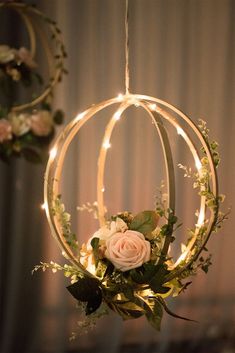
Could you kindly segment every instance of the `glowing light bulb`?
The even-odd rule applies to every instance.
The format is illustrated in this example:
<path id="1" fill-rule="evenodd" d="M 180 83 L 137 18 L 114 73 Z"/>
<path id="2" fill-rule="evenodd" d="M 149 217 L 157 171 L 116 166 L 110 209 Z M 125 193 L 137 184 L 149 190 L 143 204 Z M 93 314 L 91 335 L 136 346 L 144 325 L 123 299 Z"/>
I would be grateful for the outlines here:
<path id="1" fill-rule="evenodd" d="M 183 130 L 180 126 L 177 126 L 177 131 L 178 135 L 184 136 L 182 135 L 184 135 L 184 131 Z"/>
<path id="2" fill-rule="evenodd" d="M 42 205 L 41 203 L 41 206 L 40 206 L 42 210 L 46 211 L 47 213 L 48 211 L 48 205 L 45 201 Z"/>
<path id="3" fill-rule="evenodd" d="M 198 159 L 196 159 L 195 162 L 196 167 L 199 171 L 202 167 L 202 165 L 200 160 Z"/>
<path id="4" fill-rule="evenodd" d="M 108 141 L 110 140 L 106 140 L 103 144 L 103 147 L 106 149 L 110 148 L 111 146 L 110 142 Z"/>
<path id="5" fill-rule="evenodd" d="M 151 110 L 153 111 L 156 110 L 157 106 L 154 102 L 153 104 L 149 104 L 150 111 Z"/>
<path id="6" fill-rule="evenodd" d="M 203 225 L 205 217 L 205 214 L 203 210 L 201 210 L 199 215 L 197 224 L 195 225 L 199 227 Z"/>
<path id="7" fill-rule="evenodd" d="M 103 193 L 105 190 L 104 186 L 101 190 Z"/>
<path id="8" fill-rule="evenodd" d="M 80 113 L 76 116 L 75 121 L 79 121 L 80 120 L 85 116 L 85 112 L 81 113 Z"/>
<path id="9" fill-rule="evenodd" d="M 115 112 L 113 118 L 114 116 L 114 119 L 118 121 L 119 120 L 121 116 L 121 112 L 119 111 L 117 111 Z"/>
<path id="10" fill-rule="evenodd" d="M 57 149 L 58 148 L 54 147 L 50 150 L 50 158 L 53 159 L 56 157 L 57 153 Z"/>
<path id="11" fill-rule="evenodd" d="M 118 101 L 122 101 L 123 99 L 123 94 L 119 93 L 117 97 L 118 99 Z"/>

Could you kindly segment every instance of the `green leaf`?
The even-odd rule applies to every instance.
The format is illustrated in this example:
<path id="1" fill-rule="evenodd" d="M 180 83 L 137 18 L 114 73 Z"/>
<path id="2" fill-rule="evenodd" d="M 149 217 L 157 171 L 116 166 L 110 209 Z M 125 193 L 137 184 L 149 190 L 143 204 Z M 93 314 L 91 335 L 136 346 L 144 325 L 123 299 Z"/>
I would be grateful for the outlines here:
<path id="1" fill-rule="evenodd" d="M 42 163 L 43 160 L 41 154 L 40 156 L 39 152 L 34 149 L 30 148 L 24 148 L 22 151 L 22 153 L 25 159 L 30 162 L 33 163 L 37 164 Z"/>
<path id="2" fill-rule="evenodd" d="M 152 327 L 158 331 L 160 331 L 162 318 L 163 316 L 163 309 L 160 303 L 156 300 L 150 298 L 146 300 L 146 313 L 145 315 L 148 321 L 151 325 Z"/>
<path id="3" fill-rule="evenodd" d="M 156 293 L 162 293 L 160 294 L 166 293 L 169 289 L 168 287 L 164 287 L 163 285 L 165 280 L 165 277 L 171 272 L 163 265 L 157 265 L 158 269 L 156 272 L 156 274 L 152 278 L 149 283 L 151 289 Z"/>
<path id="4" fill-rule="evenodd" d="M 159 216 L 156 211 L 143 211 L 135 216 L 131 223 L 129 228 L 132 230 L 138 231 L 143 234 L 147 236 L 150 236 L 151 233 L 157 226 L 159 218 Z"/>
<path id="5" fill-rule="evenodd" d="M 79 278 L 78 281 L 71 285 L 67 287 L 67 288 L 71 295 L 79 301 L 83 302 L 87 302 L 86 311 L 86 315 L 88 315 L 92 313 L 97 310 L 100 306 L 102 302 L 102 291 L 100 287 L 100 283 L 97 279 L 88 277 L 83 277 L 85 278 Z"/>
<path id="6" fill-rule="evenodd" d="M 145 313 L 145 312 L 142 307 L 130 301 L 129 301 L 122 303 L 120 303 L 116 302 L 108 303 L 109 307 L 115 312 L 119 314 L 122 318 L 124 320 L 126 320 L 138 318 L 144 315 Z"/>
<path id="7" fill-rule="evenodd" d="M 93 252 L 95 260 L 95 266 L 97 267 L 99 260 L 99 241 L 100 239 L 96 237 L 94 237 L 91 241 L 91 245 L 93 249 Z"/>
<path id="8" fill-rule="evenodd" d="M 145 263 L 144 265 L 137 269 L 134 269 L 130 271 L 130 275 L 133 281 L 139 284 L 141 284 L 148 283 L 153 276 L 155 275 L 158 270 L 158 267 L 155 265 L 151 263 Z"/>
<path id="9" fill-rule="evenodd" d="M 155 329 L 159 331 L 160 330 L 161 322 L 163 314 L 163 311 L 161 303 L 154 297 L 152 298 L 147 297 L 144 298 L 139 295 L 136 295 L 133 300 L 133 302 L 143 310 L 146 317 L 149 322 Z"/>
<path id="10" fill-rule="evenodd" d="M 58 110 L 54 113 L 53 118 L 54 122 L 58 125 L 62 124 L 64 119 L 64 112 L 62 110 Z"/>

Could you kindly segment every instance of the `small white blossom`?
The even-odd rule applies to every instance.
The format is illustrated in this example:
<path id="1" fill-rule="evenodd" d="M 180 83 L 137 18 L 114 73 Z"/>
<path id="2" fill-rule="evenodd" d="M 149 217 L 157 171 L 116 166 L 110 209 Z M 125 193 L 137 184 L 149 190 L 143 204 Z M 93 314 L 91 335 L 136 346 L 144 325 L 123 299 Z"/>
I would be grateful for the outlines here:
<path id="1" fill-rule="evenodd" d="M 15 50 L 6 45 L 0 45 L 0 63 L 5 64 L 13 60 L 14 60 L 15 56 Z"/>
<path id="2" fill-rule="evenodd" d="M 26 113 L 21 113 L 17 115 L 16 113 L 11 113 L 8 117 L 12 127 L 12 131 L 14 135 L 19 136 L 21 136 L 27 133 L 30 129 L 30 115 Z"/>

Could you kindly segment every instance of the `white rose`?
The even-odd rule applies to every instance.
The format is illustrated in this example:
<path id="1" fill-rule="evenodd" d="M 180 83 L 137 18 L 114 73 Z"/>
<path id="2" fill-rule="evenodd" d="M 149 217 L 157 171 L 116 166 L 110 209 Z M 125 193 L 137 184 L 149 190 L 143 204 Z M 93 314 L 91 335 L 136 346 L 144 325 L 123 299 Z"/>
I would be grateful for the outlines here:
<path id="1" fill-rule="evenodd" d="M 105 241 L 109 238 L 114 234 L 118 232 L 123 232 L 128 229 L 127 225 L 121 218 L 117 217 L 116 220 L 111 222 L 109 226 L 107 225 L 106 225 L 102 227 L 96 232 L 95 232 L 90 240 L 96 237 L 100 239 Z"/>
<path id="2" fill-rule="evenodd" d="M 9 114 L 9 120 L 11 124 L 13 134 L 17 136 L 21 136 L 27 133 L 30 129 L 30 116 L 31 115 L 22 113 L 18 115 L 14 113 L 10 113 L 12 114 Z"/>

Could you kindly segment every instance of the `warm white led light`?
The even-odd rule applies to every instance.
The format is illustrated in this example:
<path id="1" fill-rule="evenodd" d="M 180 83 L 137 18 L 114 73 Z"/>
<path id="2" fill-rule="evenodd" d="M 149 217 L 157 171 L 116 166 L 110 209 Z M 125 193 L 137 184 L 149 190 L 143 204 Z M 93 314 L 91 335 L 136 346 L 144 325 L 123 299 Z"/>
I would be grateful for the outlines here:
<path id="1" fill-rule="evenodd" d="M 83 113 L 79 113 L 76 117 L 75 120 L 76 122 L 80 120 L 84 117 L 85 113 L 84 111 Z"/>
<path id="2" fill-rule="evenodd" d="M 48 206 L 47 202 L 43 202 L 45 203 L 41 204 L 41 206 L 40 206 L 42 210 L 48 212 Z"/>
<path id="3" fill-rule="evenodd" d="M 151 110 L 153 111 L 156 110 L 157 106 L 154 102 L 153 104 L 149 104 L 150 111 Z"/>
<path id="4" fill-rule="evenodd" d="M 184 136 L 183 135 L 185 134 L 183 130 L 180 126 L 177 126 L 177 131 L 178 135 Z"/>
<path id="5" fill-rule="evenodd" d="M 196 159 L 195 162 L 196 167 L 199 171 L 202 167 L 202 165 L 200 160 L 198 159 Z"/>
<path id="6" fill-rule="evenodd" d="M 197 222 L 196 226 L 201 227 L 203 225 L 205 217 L 205 214 L 203 210 L 201 210 L 198 218 L 198 222 Z"/>
<path id="7" fill-rule="evenodd" d="M 103 193 L 105 190 L 104 186 L 101 190 Z"/>
<path id="8" fill-rule="evenodd" d="M 50 150 L 50 158 L 53 159 L 56 157 L 57 153 L 57 149 L 58 148 L 54 147 Z"/>
<path id="9" fill-rule="evenodd" d="M 110 142 L 108 140 L 103 143 L 103 147 L 106 149 L 110 148 L 111 146 Z"/>
<path id="10" fill-rule="evenodd" d="M 123 94 L 119 93 L 117 97 L 119 101 L 122 101 L 123 99 Z"/>
<path id="11" fill-rule="evenodd" d="M 116 111 L 114 114 L 114 116 L 113 116 L 115 120 L 119 120 L 121 116 L 121 112 L 120 111 Z"/>

